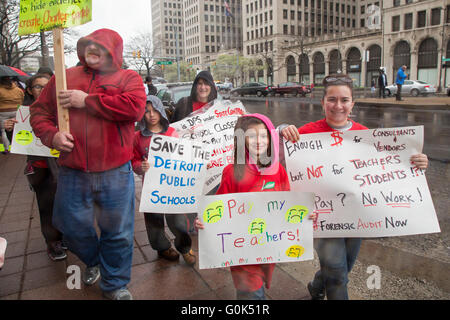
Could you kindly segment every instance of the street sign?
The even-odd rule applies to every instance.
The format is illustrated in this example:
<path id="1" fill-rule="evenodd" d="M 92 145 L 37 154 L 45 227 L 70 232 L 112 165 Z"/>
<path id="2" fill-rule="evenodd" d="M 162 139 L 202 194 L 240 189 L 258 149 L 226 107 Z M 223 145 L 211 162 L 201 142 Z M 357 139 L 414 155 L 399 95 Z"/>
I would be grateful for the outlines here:
<path id="1" fill-rule="evenodd" d="M 172 61 L 157 61 L 156 64 L 159 65 L 172 65 Z"/>
<path id="2" fill-rule="evenodd" d="M 445 58 L 441 60 L 445 62 L 450 61 L 450 58 Z"/>

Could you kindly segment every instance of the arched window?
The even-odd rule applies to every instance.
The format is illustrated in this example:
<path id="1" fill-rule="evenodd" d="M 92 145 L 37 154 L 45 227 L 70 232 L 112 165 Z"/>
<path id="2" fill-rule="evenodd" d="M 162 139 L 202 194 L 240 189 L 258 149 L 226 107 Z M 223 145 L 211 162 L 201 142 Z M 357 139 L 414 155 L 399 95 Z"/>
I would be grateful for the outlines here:
<path id="1" fill-rule="evenodd" d="M 341 63 L 341 56 L 339 51 L 335 49 L 330 52 L 329 59 L 329 74 L 333 74 L 338 72 L 338 71 L 342 72 Z"/>
<path id="2" fill-rule="evenodd" d="M 423 40 L 420 45 L 418 51 L 418 68 L 436 68 L 438 64 L 438 47 L 437 43 L 434 39 L 430 38 L 426 38 L 428 39 Z"/>
<path id="3" fill-rule="evenodd" d="M 286 58 L 287 74 L 287 81 L 295 81 L 296 73 L 296 63 L 294 57 L 290 55 Z"/>

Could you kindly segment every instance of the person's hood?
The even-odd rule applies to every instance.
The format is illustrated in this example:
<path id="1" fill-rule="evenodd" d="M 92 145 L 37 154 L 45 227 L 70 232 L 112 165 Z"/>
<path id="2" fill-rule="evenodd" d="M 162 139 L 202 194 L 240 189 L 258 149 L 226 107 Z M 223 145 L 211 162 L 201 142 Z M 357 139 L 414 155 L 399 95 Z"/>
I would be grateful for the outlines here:
<path id="1" fill-rule="evenodd" d="M 85 53 L 85 49 L 89 42 L 93 42 L 98 44 L 105 48 L 108 52 L 112 58 L 112 66 L 107 70 L 99 70 L 104 72 L 113 71 L 117 71 L 122 67 L 123 59 L 123 41 L 121 36 L 116 32 L 112 30 L 108 29 L 99 29 L 86 36 L 79 39 L 77 43 L 77 51 L 78 57 L 80 61 L 83 66 L 87 67 L 84 54 Z"/>
<path id="2" fill-rule="evenodd" d="M 271 157 L 271 166 L 263 168 L 258 168 L 254 162 L 255 161 L 248 161 L 251 159 L 246 148 L 246 161 L 249 165 L 251 169 L 255 171 L 259 171 L 261 174 L 272 175 L 277 173 L 279 166 L 279 136 L 278 132 L 269 118 L 261 114 L 256 113 L 254 114 L 246 114 L 242 117 L 252 117 L 260 119 L 265 124 L 269 131 L 271 138 L 271 146 L 272 150 Z"/>
<path id="3" fill-rule="evenodd" d="M 160 121 L 164 129 L 160 132 L 163 133 L 167 131 L 169 127 L 169 121 L 166 113 L 163 104 L 159 98 L 153 95 L 147 95 L 147 103 L 150 102 L 156 111 L 160 113 L 161 117 Z M 152 136 L 153 134 L 147 127 L 145 117 L 145 112 L 144 115 L 142 119 L 140 120 L 139 125 L 139 131 L 140 129 L 142 135 L 145 136 Z"/>
<path id="4" fill-rule="evenodd" d="M 199 80 L 202 79 L 206 81 L 209 84 L 211 88 L 211 92 L 208 99 L 208 102 L 215 100 L 217 97 L 217 90 L 212 76 L 210 72 L 206 71 L 200 71 L 194 80 L 190 96 L 193 102 L 197 101 L 196 96 L 196 88 Z"/>

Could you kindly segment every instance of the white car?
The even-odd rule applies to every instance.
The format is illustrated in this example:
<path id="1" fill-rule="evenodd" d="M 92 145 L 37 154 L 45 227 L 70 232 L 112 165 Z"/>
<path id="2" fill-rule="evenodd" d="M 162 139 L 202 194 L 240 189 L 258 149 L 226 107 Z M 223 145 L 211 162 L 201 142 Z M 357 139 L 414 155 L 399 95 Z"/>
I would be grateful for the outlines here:
<path id="1" fill-rule="evenodd" d="M 423 95 L 425 96 L 432 93 L 436 93 L 436 89 L 433 85 L 423 81 L 419 80 L 405 80 L 401 92 L 403 96 L 409 94 L 413 96 Z M 395 95 L 397 92 L 397 84 L 393 84 L 385 87 L 385 92 L 387 96 Z"/>

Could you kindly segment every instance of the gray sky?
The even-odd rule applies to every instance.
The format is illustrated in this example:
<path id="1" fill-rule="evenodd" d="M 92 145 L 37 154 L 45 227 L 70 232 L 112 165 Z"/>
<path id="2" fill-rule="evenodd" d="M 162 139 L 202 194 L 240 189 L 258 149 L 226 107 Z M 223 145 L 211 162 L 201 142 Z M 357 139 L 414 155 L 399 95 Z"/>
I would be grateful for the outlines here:
<path id="1" fill-rule="evenodd" d="M 92 0 L 92 20 L 86 24 L 71 28 L 78 32 L 80 37 L 84 36 L 98 29 L 105 28 L 111 29 L 119 33 L 122 37 L 125 45 L 131 37 L 141 32 L 151 32 L 151 0 Z M 76 53 L 65 56 L 65 63 L 67 67 L 73 67 L 78 61 Z"/>

